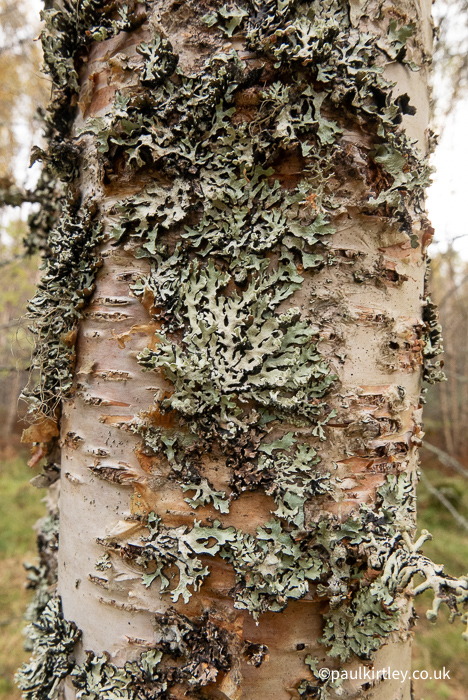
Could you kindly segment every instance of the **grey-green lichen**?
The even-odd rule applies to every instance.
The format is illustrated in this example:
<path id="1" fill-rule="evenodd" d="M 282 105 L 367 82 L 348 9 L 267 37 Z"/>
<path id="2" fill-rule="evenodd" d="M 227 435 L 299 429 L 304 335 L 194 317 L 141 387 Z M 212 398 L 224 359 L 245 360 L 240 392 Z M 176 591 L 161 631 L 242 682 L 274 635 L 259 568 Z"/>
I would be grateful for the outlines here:
<path id="1" fill-rule="evenodd" d="M 326 495 L 337 497 L 339 486 L 322 467 L 314 447 L 295 438 L 274 448 L 265 437 L 280 420 L 323 440 L 332 411 L 325 399 L 334 387 L 335 375 L 320 353 L 318 326 L 287 301 L 302 287 L 305 276 L 335 261 L 327 250 L 333 214 L 346 203 L 346 194 L 332 184 L 346 163 L 341 138 L 349 121 L 372 128 L 375 144 L 367 150 L 367 195 L 359 204 L 364 213 L 384 214 L 413 240 L 412 215 L 422 211 L 422 198 L 431 170 L 399 127 L 403 115 L 414 113 L 406 95 L 393 99 L 392 84 L 383 77 L 384 54 L 403 63 L 413 27 L 389 21 L 387 38 L 379 40 L 351 26 L 347 4 L 333 0 L 304 7 L 291 1 L 222 6 L 202 19 L 205 24 L 230 36 L 243 31 L 248 47 L 267 62 L 272 75 L 261 88 L 257 83 L 264 68 L 249 70 L 237 53 L 213 55 L 197 73 L 185 75 L 169 41 L 159 34 L 137 50 L 143 59 L 138 74 L 141 85 L 149 89 L 144 100 L 122 90 L 106 115 L 88 120 L 81 132 L 93 134 L 108 177 L 113 177 L 114 157 L 119 154 L 130 169 L 154 164 L 158 180 L 111 210 L 118 220 L 112 231 L 115 241 L 134 245 L 137 256 L 150 258 L 154 269 L 131 286 L 134 294 L 146 302 L 150 299 L 163 329 L 137 359 L 146 370 L 161 371 L 175 390 L 157 402 L 159 413 L 175 416 L 175 428 L 161 429 L 144 418 L 132 426 L 144 437 L 145 449 L 167 458 L 184 492 L 195 492 L 185 499 L 194 509 L 210 503 L 222 514 L 228 512 L 230 502 L 245 490 L 264 489 L 276 502 L 275 518 L 251 535 L 220 525 L 166 528 L 158 515 L 148 517 L 149 536 L 125 543 L 100 540 L 105 546 L 142 565 L 146 586 L 158 580 L 162 590 L 187 600 L 210 572 L 198 555 L 218 555 L 231 563 L 236 574 L 235 605 L 256 615 L 265 610 L 282 610 L 289 600 L 307 595 L 311 580 L 331 604 L 322 641 L 344 660 L 351 652 L 368 659 L 398 624 L 397 589 L 384 579 L 381 547 L 402 548 L 397 512 L 375 514 L 365 508 L 344 524 L 307 522 L 305 504 Z M 216 490 L 199 469 L 199 454 L 215 442 L 233 470 L 232 493 Z M 378 579 L 368 585 L 365 576 L 374 543 L 380 553 L 374 564 Z M 409 509 L 408 492 L 398 505 L 402 512 Z M 171 563 L 178 569 L 176 586 L 171 584 Z M 341 123 L 330 118 L 340 107 Z M 359 581 L 349 602 L 351 581 Z"/>
<path id="2" fill-rule="evenodd" d="M 146 19 L 146 12 L 136 12 L 138 4 L 131 0 L 123 6 L 118 7 L 116 3 L 110 2 L 104 7 L 100 0 L 86 0 L 82 2 L 72 1 L 52 4 L 41 12 L 41 19 L 45 22 L 41 37 L 44 60 L 44 70 L 52 80 L 51 99 L 46 111 L 39 114 L 43 121 L 46 144 L 44 148 L 34 147 L 30 161 L 42 160 L 43 168 L 35 189 L 36 199 L 40 204 L 40 208 L 32 212 L 28 221 L 30 230 L 25 240 L 26 250 L 31 253 L 38 249 L 46 255 L 50 253 L 48 238 L 51 231 L 57 226 L 63 207 L 70 195 L 70 189 L 75 190 L 74 180 L 78 173 L 77 163 L 79 151 L 69 136 L 76 113 L 76 100 L 79 89 L 79 80 L 77 68 L 77 58 L 86 46 L 93 41 L 100 41 L 121 31 L 137 27 Z"/>
<path id="3" fill-rule="evenodd" d="M 427 616 L 434 620 L 442 603 L 448 606 L 453 616 L 458 616 L 468 600 L 468 577 L 455 579 L 443 573 L 443 567 L 435 565 L 418 550 L 429 536 L 426 532 L 413 544 L 410 534 L 414 529 L 414 484 L 411 476 L 387 477 L 387 481 L 378 491 L 378 502 L 376 510 L 362 504 L 358 513 L 342 522 L 330 517 L 308 525 L 307 529 L 287 530 L 280 520 L 273 520 L 258 528 L 254 536 L 231 527 L 223 528 L 218 521 L 207 527 L 195 521 L 194 527 L 165 528 L 153 512 L 145 522 L 150 534 L 125 543 L 111 539 L 100 541 L 107 549 L 142 567 L 144 583 L 148 586 L 158 579 L 161 592 L 169 590 L 174 603 L 182 596 L 186 603 L 209 574 L 209 568 L 203 565 L 200 555 L 219 556 L 233 565 L 236 576 L 236 585 L 232 592 L 235 607 L 249 610 L 256 618 L 262 612 L 283 610 L 290 599 L 298 599 L 313 591 L 315 597 L 329 600 L 329 610 L 325 615 L 324 633 L 320 641 L 328 647 L 330 655 L 345 661 L 353 654 L 362 659 L 371 659 L 382 643 L 399 625 L 401 593 L 418 574 L 425 580 L 414 589 L 413 596 L 431 588 L 434 594 L 433 608 Z"/>
<path id="4" fill-rule="evenodd" d="M 27 631 L 32 644 L 32 656 L 29 662 L 24 664 L 17 673 L 15 679 L 26 700 L 56 700 L 62 680 L 69 675 L 75 663 L 69 658 L 81 633 L 72 622 L 65 620 L 62 615 L 61 602 L 58 597 L 53 597 L 47 604 L 38 620 L 32 623 Z"/>
<path id="5" fill-rule="evenodd" d="M 58 539 L 59 520 L 57 512 L 51 512 L 36 524 L 37 538 L 38 560 L 36 564 L 24 564 L 27 572 L 27 588 L 34 591 L 34 596 L 29 604 L 25 618 L 32 623 L 37 622 L 46 606 L 54 595 L 55 585 L 57 581 L 57 561 Z M 26 647 L 32 649 L 33 645 L 31 640 L 27 638 Z"/>
<path id="6" fill-rule="evenodd" d="M 187 683 L 191 691 L 199 691 L 209 684 L 215 682 L 219 674 L 226 674 L 238 664 L 235 652 L 243 654 L 249 662 L 250 643 L 246 642 L 242 645 L 236 634 L 229 630 L 229 622 L 207 610 L 199 619 L 191 620 L 173 609 L 163 615 L 157 616 L 155 622 L 155 647 L 141 655 L 138 661 L 128 662 L 121 668 L 109 662 L 109 657 L 105 654 L 99 657 L 89 652 L 87 660 L 82 665 L 76 665 L 71 675 L 73 684 L 77 691 L 77 698 L 100 699 L 111 689 L 120 698 L 127 700 L 154 700 L 171 697 L 170 689 L 177 684 Z"/>
<path id="7" fill-rule="evenodd" d="M 99 261 L 94 251 L 100 240 L 101 225 L 93 218 L 97 215 L 94 203 L 82 202 L 77 184 L 79 151 L 70 134 L 76 114 L 76 106 L 79 83 L 77 68 L 78 57 L 89 43 L 106 39 L 121 31 L 138 27 L 146 18 L 146 13 L 132 0 L 121 7 L 112 2 L 104 7 L 100 0 L 87 0 L 80 2 L 73 1 L 43 9 L 41 15 L 45 25 L 41 35 L 45 70 L 52 79 L 51 100 L 43 117 L 46 143 L 45 148 L 34 147 L 31 161 L 41 160 L 44 166 L 35 191 L 41 207 L 29 217 L 30 231 L 25 241 L 26 248 L 30 253 L 40 249 L 45 258 L 45 273 L 35 297 L 30 304 L 29 313 L 34 320 L 33 331 L 37 337 L 35 358 L 32 364 L 32 386 L 24 392 L 32 416 L 53 415 L 60 400 L 71 391 L 74 351 L 74 330 L 85 300 L 93 292 L 93 281 Z"/>
<path id="8" fill-rule="evenodd" d="M 76 327 L 86 301 L 94 291 L 94 280 L 101 261 L 95 250 L 101 238 L 102 227 L 95 219 L 95 210 L 92 205 L 84 205 L 79 211 L 77 202 L 66 207 L 56 228 L 49 234 L 48 245 L 51 253 L 45 264 L 45 270 L 35 295 L 28 305 L 28 315 L 33 321 L 31 329 L 36 338 L 35 351 L 32 366 L 39 374 L 39 382 L 23 392 L 29 403 L 30 409 L 40 415 L 54 412 L 61 398 L 69 393 L 72 387 L 75 350 Z M 32 382 L 36 376 L 32 374 Z"/>
<path id="9" fill-rule="evenodd" d="M 87 659 L 82 665 L 74 667 L 70 677 L 76 690 L 76 697 L 91 700 L 99 700 L 104 697 L 113 697 L 125 700 L 132 700 L 164 697 L 168 683 L 158 671 L 158 667 L 162 656 L 162 651 L 151 650 L 142 653 L 137 661 L 126 663 L 124 667 L 118 667 L 109 662 L 110 656 L 106 653 L 99 656 L 87 651 Z"/>
<path id="10" fill-rule="evenodd" d="M 343 678 L 339 678 L 335 680 L 330 676 L 324 680 L 320 675 L 320 670 L 318 667 L 319 661 L 317 657 L 313 657 L 309 654 L 305 659 L 305 663 L 309 668 L 313 677 L 312 681 L 303 679 L 298 687 L 299 696 L 304 699 L 311 698 L 315 698 L 318 700 L 329 700 L 334 697 L 342 695 Z"/>
<path id="11" fill-rule="evenodd" d="M 204 270 L 195 269 L 180 292 L 184 299 L 182 311 L 187 322 L 182 345 L 170 342 L 163 334 L 159 336 L 156 350 L 144 350 L 137 359 L 145 368 L 163 371 L 164 376 L 174 385 L 175 392 L 161 404 L 163 408 L 177 411 L 196 433 L 205 430 L 209 431 L 212 424 L 234 436 L 238 431 L 246 428 L 243 405 L 248 406 L 252 415 L 252 401 L 258 408 L 258 422 L 266 411 L 278 419 L 287 417 L 318 421 L 324 405 L 318 401 L 329 389 L 335 378 L 320 355 L 314 342 L 318 334 L 310 322 L 300 320 L 300 310 L 292 307 L 284 314 L 274 314 L 275 308 L 297 288 L 295 266 L 280 263 L 278 270 L 270 275 L 259 276 L 240 294 L 225 296 L 221 293 L 231 279 L 228 275 L 216 270 L 212 262 Z"/>

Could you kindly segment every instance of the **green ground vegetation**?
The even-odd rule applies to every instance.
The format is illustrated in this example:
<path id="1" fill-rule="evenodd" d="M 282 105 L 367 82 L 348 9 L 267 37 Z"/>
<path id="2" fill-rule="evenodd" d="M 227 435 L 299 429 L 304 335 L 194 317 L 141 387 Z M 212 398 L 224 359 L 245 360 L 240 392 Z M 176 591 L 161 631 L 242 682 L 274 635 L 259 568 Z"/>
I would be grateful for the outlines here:
<path id="1" fill-rule="evenodd" d="M 436 680 L 416 681 L 414 685 L 415 697 L 419 700 L 465 700 L 468 683 L 468 645 L 459 634 L 459 623 L 449 624 L 447 611 L 441 609 L 437 623 L 431 623 L 426 619 L 425 612 L 428 608 L 431 596 L 427 592 L 416 599 L 415 607 L 419 618 L 415 630 L 415 642 L 413 654 L 413 668 L 431 673 L 444 667 L 450 671 L 450 681 Z M 449 513 L 427 490 L 421 483 L 418 488 L 418 526 L 420 530 L 424 528 L 433 534 L 433 541 L 425 543 L 424 550 L 425 554 L 434 561 L 445 565 L 445 570 L 455 576 L 466 574 L 468 570 L 468 533 L 462 530 Z M 443 471 L 437 461 L 430 459 L 424 454 L 423 468 L 425 474 L 432 484 L 442 492 L 462 515 L 468 513 L 468 490 L 466 480 Z"/>
<path id="2" fill-rule="evenodd" d="M 14 673 L 20 664 L 28 659 L 29 653 L 24 651 L 22 630 L 25 624 L 23 617 L 27 604 L 31 597 L 31 592 L 26 590 L 23 563 L 35 560 L 35 533 L 32 528 L 37 519 L 45 515 L 45 508 L 41 500 L 45 494 L 44 490 L 34 489 L 27 480 L 32 476 L 26 464 L 27 457 L 24 455 L 2 459 L 0 463 L 0 696 L 1 700 L 18 700 L 22 697 L 12 680 Z"/>

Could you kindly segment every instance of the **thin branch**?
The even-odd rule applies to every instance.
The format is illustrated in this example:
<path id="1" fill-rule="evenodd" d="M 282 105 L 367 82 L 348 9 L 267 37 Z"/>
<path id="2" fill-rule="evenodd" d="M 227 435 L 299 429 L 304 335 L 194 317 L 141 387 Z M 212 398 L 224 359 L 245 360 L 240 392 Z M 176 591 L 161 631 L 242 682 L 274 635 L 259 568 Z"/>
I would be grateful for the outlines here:
<path id="1" fill-rule="evenodd" d="M 27 42 L 33 42 L 34 40 L 34 35 L 29 35 L 27 36 L 16 40 L 15 43 L 7 45 L 0 47 L 0 55 L 3 53 L 13 50 Z"/>
<path id="2" fill-rule="evenodd" d="M 468 280 L 468 275 L 464 276 L 466 277 L 463 277 L 460 283 L 451 289 L 446 293 L 442 299 L 438 304 L 438 308 L 441 309 L 449 298 L 461 288 Z"/>
<path id="3" fill-rule="evenodd" d="M 447 371 L 444 366 L 444 372 L 447 376 L 456 378 L 458 381 L 463 382 L 468 382 L 468 377 L 463 376 L 459 374 Z M 448 352 L 444 351 L 445 356 L 447 356 Z"/>
<path id="4" fill-rule="evenodd" d="M 3 372 L 20 372 L 27 371 L 30 369 L 27 367 L 5 366 L 0 366 L 0 373 Z"/>
<path id="5" fill-rule="evenodd" d="M 18 318 L 20 319 L 13 319 L 3 324 L 0 324 L 0 330 L 6 329 L 20 325 L 27 321 L 23 318 Z"/>
<path id="6" fill-rule="evenodd" d="M 444 465 L 456 471 L 461 475 L 467 479 L 468 479 L 468 471 L 459 461 L 443 450 L 431 444 L 424 440 L 422 447 L 426 449 L 436 455 L 439 461 Z"/>
<path id="7" fill-rule="evenodd" d="M 458 512 L 455 508 L 439 489 L 432 485 L 422 470 L 420 476 L 421 481 L 429 492 L 448 510 L 458 525 L 459 525 L 468 532 L 468 520 Z"/>
<path id="8" fill-rule="evenodd" d="M 8 265 L 20 260 L 24 259 L 28 254 L 26 253 L 22 253 L 16 255 L 11 258 L 6 260 L 0 261 L 0 268 L 1 268 Z"/>
<path id="9" fill-rule="evenodd" d="M 460 234 L 453 237 L 449 240 L 449 245 L 450 245 L 455 241 L 457 240 L 468 236 L 468 233 L 463 233 L 465 234 Z"/>
<path id="10" fill-rule="evenodd" d="M 42 200 L 36 193 L 35 191 L 27 190 L 23 190 L 13 185 L 9 187 L 0 189 L 0 204 L 6 206 L 14 206 L 12 207 L 20 206 L 25 203 L 38 203 Z"/>

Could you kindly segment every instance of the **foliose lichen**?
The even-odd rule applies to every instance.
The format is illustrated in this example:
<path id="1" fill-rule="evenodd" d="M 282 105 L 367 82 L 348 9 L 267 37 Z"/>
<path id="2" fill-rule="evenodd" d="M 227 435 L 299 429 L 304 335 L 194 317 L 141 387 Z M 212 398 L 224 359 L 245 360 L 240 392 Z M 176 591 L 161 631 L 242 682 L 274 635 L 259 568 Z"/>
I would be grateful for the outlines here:
<path id="1" fill-rule="evenodd" d="M 60 598 L 54 596 L 46 605 L 39 619 L 31 624 L 28 630 L 28 635 L 32 645 L 32 656 L 29 662 L 24 664 L 17 673 L 15 679 L 26 700 L 56 700 L 62 680 L 72 672 L 74 664 L 70 657 L 81 633 L 72 622 L 67 621 L 63 617 Z"/>
<path id="2" fill-rule="evenodd" d="M 38 562 L 34 564 L 27 563 L 24 565 L 27 572 L 27 588 L 34 591 L 34 596 L 29 604 L 25 617 L 31 623 L 37 622 L 46 606 L 54 595 L 57 578 L 57 558 L 59 518 L 57 512 L 51 512 L 36 524 L 37 536 Z M 32 651 L 33 642 L 28 638 L 24 646 Z"/>

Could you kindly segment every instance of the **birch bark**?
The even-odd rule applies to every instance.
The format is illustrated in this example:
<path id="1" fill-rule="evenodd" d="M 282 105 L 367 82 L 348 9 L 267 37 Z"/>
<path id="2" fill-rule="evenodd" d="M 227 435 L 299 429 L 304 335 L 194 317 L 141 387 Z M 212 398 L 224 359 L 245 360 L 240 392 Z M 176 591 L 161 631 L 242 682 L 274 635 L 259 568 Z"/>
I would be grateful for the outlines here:
<path id="1" fill-rule="evenodd" d="M 431 380 L 439 370 L 429 362 L 438 352 L 439 329 L 424 287 L 426 248 L 432 235 L 422 201 L 428 178 L 428 73 L 431 45 L 430 2 L 253 2 L 234 4 L 159 1 L 134 6 L 92 7 L 92 22 L 83 15 L 72 59 L 76 77 L 69 135 L 61 135 L 73 150 L 73 172 L 65 178 L 75 195 L 60 224 L 92 232 L 95 279 L 80 282 L 78 297 L 88 299 L 61 338 L 74 364 L 71 387 L 44 382 L 33 397 L 60 418 L 61 474 L 58 585 L 64 617 L 82 631 L 62 671 L 54 671 L 66 699 L 105 697 L 146 698 L 212 697 L 249 700 L 318 697 L 410 699 L 410 680 L 354 677 L 334 682 L 317 673 L 322 666 L 356 676 L 359 667 L 410 670 L 411 596 L 406 587 L 418 571 L 436 594 L 435 615 L 444 590 L 431 565 L 414 547 L 414 483 L 422 431 L 420 395 L 423 370 Z M 37 457 L 47 449 L 34 431 Z M 25 697 L 36 698 L 31 679 Z M 51 338 L 41 330 L 42 348 Z M 51 260 L 63 253 L 60 241 Z M 465 582 L 451 585 L 464 594 Z"/>

